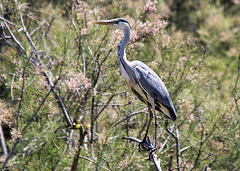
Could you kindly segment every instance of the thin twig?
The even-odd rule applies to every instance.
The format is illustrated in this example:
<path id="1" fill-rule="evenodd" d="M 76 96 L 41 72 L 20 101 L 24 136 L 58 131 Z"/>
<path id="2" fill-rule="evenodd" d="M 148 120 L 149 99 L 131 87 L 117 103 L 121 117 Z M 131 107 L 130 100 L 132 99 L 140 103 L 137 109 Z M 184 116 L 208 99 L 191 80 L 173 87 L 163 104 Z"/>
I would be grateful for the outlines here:
<path id="1" fill-rule="evenodd" d="M 97 165 L 106 170 L 110 171 L 111 170 L 101 165 L 98 165 L 98 162 L 95 161 L 83 156 L 79 156 L 79 158 L 81 158 L 91 162 Z"/>
<path id="2" fill-rule="evenodd" d="M 141 111 L 134 112 L 128 115 L 124 118 L 113 125 L 113 127 L 117 126 L 117 125 L 131 117 L 140 113 L 147 113 L 147 114 L 149 113 L 144 110 L 139 110 Z"/>
<path id="3" fill-rule="evenodd" d="M 25 54 L 25 50 L 21 44 L 16 38 L 9 27 L 5 20 L 3 20 L 3 22 L 5 26 L 10 34 L 12 38 L 15 42 L 20 48 L 20 52 L 23 53 L 24 52 Z"/>
<path id="4" fill-rule="evenodd" d="M 67 149 L 67 148 L 71 149 L 71 141 L 73 134 L 74 130 L 72 129 L 70 129 L 68 139 L 67 137 L 67 141 L 63 151 L 61 155 L 61 157 L 62 159 L 64 155 Z"/>
<path id="5" fill-rule="evenodd" d="M 12 102 L 14 100 L 13 91 L 13 84 L 15 76 L 15 73 L 13 73 L 11 85 L 11 90 L 10 88 L 11 92 Z"/>
<path id="6" fill-rule="evenodd" d="M 108 100 L 107 102 L 97 115 L 95 116 L 94 121 L 96 121 L 96 120 L 99 116 L 105 109 L 107 106 L 108 108 L 108 105 L 112 99 L 115 95 L 114 93 Z"/>
<path id="7" fill-rule="evenodd" d="M 103 43 L 108 34 L 109 30 L 109 28 L 107 28 L 107 30 L 105 34 L 101 40 L 100 44 L 94 54 L 95 57 L 96 55 L 102 46 Z"/>
<path id="8" fill-rule="evenodd" d="M 68 122 L 68 125 L 72 127 L 73 125 L 73 124 L 69 116 L 63 103 L 61 99 L 58 95 L 55 89 L 55 87 L 48 76 L 46 72 L 44 71 L 43 73 L 44 75 L 47 79 L 49 86 L 50 84 L 51 89 L 53 92 L 55 96 L 55 98 L 56 98 L 59 105 L 62 110 L 67 122 Z"/>
<path id="9" fill-rule="evenodd" d="M 95 115 L 94 117 L 95 111 L 94 113 L 95 99 L 95 95 L 92 96 L 91 105 L 91 138 L 90 142 L 92 145 L 94 138 L 93 136 L 95 135 L 93 135 L 94 131 L 94 121 Z"/>
<path id="10" fill-rule="evenodd" d="M 234 94 L 234 99 L 236 106 L 237 112 L 240 113 L 239 104 L 238 106 L 238 101 L 240 97 L 239 95 L 237 95 L 238 82 L 240 77 L 240 55 L 239 53 L 238 70 L 237 77 L 235 83 L 234 92 L 233 90 Z"/>
<path id="11" fill-rule="evenodd" d="M 170 157 L 169 165 L 169 169 L 167 170 L 171 171 L 172 169 L 172 165 L 174 152 L 172 148 L 171 150 Z"/>
<path id="12" fill-rule="evenodd" d="M 157 151 L 161 152 L 167 143 L 171 135 L 170 133 L 162 144 L 159 150 Z"/>
<path id="13" fill-rule="evenodd" d="M 112 51 L 112 49 L 110 49 L 105 57 L 101 62 L 100 65 L 102 65 L 106 60 L 111 53 Z"/>
<path id="14" fill-rule="evenodd" d="M 179 138 L 178 129 L 177 125 L 174 124 L 175 126 L 176 138 L 175 136 L 176 142 L 176 148 L 177 152 L 176 150 L 177 165 L 177 170 L 181 171 L 180 170 L 180 147 Z"/>
<path id="15" fill-rule="evenodd" d="M 20 100 L 18 108 L 17 121 L 17 123 L 16 128 L 18 132 L 19 126 L 20 114 L 21 110 L 23 97 L 24 93 L 25 83 L 25 73 L 27 64 L 25 67 L 24 65 L 22 76 L 22 81 L 23 79 L 22 84 L 21 91 Z M 28 63 L 30 59 L 30 58 L 29 56 L 27 63 L 28 64 Z"/>
<path id="16" fill-rule="evenodd" d="M 30 35 L 27 30 L 25 26 L 21 12 L 19 14 L 21 23 L 22 25 L 23 31 L 25 34 L 27 38 L 30 43 L 34 53 L 35 53 L 36 57 L 37 60 L 40 65 L 40 66 L 44 66 L 43 65 L 40 59 L 39 58 L 38 52 L 36 47 L 30 36 Z"/>

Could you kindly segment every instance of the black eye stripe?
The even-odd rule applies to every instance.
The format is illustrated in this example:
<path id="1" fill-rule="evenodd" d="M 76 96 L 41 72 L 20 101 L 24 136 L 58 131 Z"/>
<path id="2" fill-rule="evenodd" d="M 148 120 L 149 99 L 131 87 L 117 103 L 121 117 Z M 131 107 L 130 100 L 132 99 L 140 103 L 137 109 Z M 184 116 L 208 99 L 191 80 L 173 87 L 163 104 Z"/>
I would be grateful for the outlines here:
<path id="1" fill-rule="evenodd" d="M 114 20 L 113 23 L 115 24 L 119 24 L 120 21 L 118 20 Z"/>
<path id="2" fill-rule="evenodd" d="M 128 24 L 130 27 L 130 25 L 127 20 L 123 19 L 124 18 L 119 18 L 118 21 L 117 25 L 119 22 L 124 22 Z"/>

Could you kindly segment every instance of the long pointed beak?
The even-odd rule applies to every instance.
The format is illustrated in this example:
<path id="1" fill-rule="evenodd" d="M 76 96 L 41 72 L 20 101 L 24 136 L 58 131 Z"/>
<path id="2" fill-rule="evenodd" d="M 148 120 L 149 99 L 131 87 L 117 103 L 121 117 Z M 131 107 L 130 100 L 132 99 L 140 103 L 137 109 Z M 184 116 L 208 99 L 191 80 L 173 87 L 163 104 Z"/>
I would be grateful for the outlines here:
<path id="1" fill-rule="evenodd" d="M 100 21 L 96 21 L 92 22 L 95 24 L 104 25 L 113 25 L 114 24 L 112 20 L 98 20 Z"/>

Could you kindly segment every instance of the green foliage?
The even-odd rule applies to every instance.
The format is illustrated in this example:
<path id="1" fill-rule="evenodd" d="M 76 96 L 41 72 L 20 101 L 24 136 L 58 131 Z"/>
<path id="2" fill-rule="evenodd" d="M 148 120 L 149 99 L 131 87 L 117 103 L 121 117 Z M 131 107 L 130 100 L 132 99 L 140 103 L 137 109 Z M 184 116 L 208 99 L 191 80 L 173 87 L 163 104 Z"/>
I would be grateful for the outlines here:
<path id="1" fill-rule="evenodd" d="M 79 170 L 151 170 L 155 168 L 152 162 L 147 160 L 149 153 L 140 153 L 136 144 L 122 140 L 123 136 L 143 138 L 147 120 L 147 110 L 145 105 L 133 95 L 121 77 L 121 73 L 116 55 L 117 45 L 122 36 L 121 32 L 104 27 L 96 26 L 91 23 L 95 20 L 120 17 L 128 20 L 132 28 L 132 38 L 126 50 L 128 60 L 139 60 L 150 66 L 160 77 L 167 87 L 177 111 L 178 117 L 176 123 L 168 123 L 168 128 L 177 138 L 164 129 L 167 121 L 158 113 L 159 120 L 158 149 L 156 153 L 161 160 L 161 170 L 203 170 L 207 165 L 213 170 L 239 170 L 240 161 L 239 156 L 239 119 L 240 113 L 239 96 L 240 60 L 239 52 L 240 36 L 239 26 L 240 4 L 236 1 L 213 1 L 209 0 L 197 1 L 111 1 L 46 1 L 8 1 L 1 2 L 0 77 L 0 126 L 4 128 L 4 141 L 11 156 L 5 165 L 6 157 L 1 154 L 0 163 L 10 170 L 69 170 L 75 168 Z M 154 126 L 152 125 L 149 134 L 151 141 L 154 136 Z M 2 144 L 1 151 L 5 152 Z M 71 121 L 67 118 L 66 113 Z"/>

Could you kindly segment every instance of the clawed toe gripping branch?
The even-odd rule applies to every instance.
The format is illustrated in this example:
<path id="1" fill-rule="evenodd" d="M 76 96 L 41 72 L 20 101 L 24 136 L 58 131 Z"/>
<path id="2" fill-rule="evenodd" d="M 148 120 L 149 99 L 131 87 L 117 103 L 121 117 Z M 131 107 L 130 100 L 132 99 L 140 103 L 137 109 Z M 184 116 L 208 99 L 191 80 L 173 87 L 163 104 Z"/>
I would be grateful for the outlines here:
<path id="1" fill-rule="evenodd" d="M 139 150 L 140 152 L 144 150 L 149 151 L 153 149 L 155 149 L 152 145 L 148 136 L 146 140 L 145 138 L 144 140 L 140 142 L 138 146 L 139 146 Z"/>
<path id="2" fill-rule="evenodd" d="M 148 138 L 142 141 L 136 138 L 132 137 L 122 137 L 122 139 L 124 139 L 132 141 L 139 143 L 138 146 L 139 146 L 139 150 L 142 151 L 144 150 L 149 151 L 149 159 L 152 159 L 154 163 L 156 170 L 161 171 L 160 163 L 160 159 L 158 159 L 156 153 L 155 155 L 156 149 L 152 144 L 150 141 L 149 137 L 146 137 Z"/>

